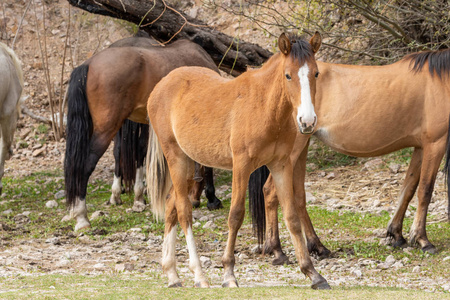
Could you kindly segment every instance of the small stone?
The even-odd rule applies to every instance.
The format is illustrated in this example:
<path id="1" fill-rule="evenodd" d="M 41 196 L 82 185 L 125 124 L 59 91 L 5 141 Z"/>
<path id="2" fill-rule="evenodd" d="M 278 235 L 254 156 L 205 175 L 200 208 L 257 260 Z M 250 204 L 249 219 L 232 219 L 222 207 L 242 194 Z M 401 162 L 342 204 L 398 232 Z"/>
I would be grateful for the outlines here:
<path id="1" fill-rule="evenodd" d="M 200 218 L 199 221 L 201 222 L 205 222 L 209 220 L 210 219 L 206 216 L 204 216 Z"/>
<path id="2" fill-rule="evenodd" d="M 27 216 L 27 217 L 32 213 L 29 211 L 25 211 L 21 213 L 23 214 L 21 215 Z"/>
<path id="3" fill-rule="evenodd" d="M 379 229 L 375 229 L 373 230 L 373 234 L 377 237 L 382 238 L 386 237 L 386 229 L 381 228 Z"/>
<path id="4" fill-rule="evenodd" d="M 316 197 L 315 197 L 309 192 L 307 192 L 305 193 L 306 197 L 306 202 L 309 203 L 315 203 L 316 201 Z"/>
<path id="5" fill-rule="evenodd" d="M 357 278 L 361 278 L 362 276 L 362 271 L 358 269 L 357 269 L 353 271 L 353 273 Z"/>
<path id="6" fill-rule="evenodd" d="M 197 228 L 201 227 L 201 223 L 197 221 L 192 225 L 193 228 Z"/>
<path id="7" fill-rule="evenodd" d="M 400 164 L 395 163 L 391 163 L 389 166 L 390 171 L 395 174 L 397 174 L 399 171 L 401 166 L 400 165 Z"/>
<path id="8" fill-rule="evenodd" d="M 403 263 L 400 261 L 395 262 L 392 266 L 392 267 L 396 268 L 400 268 L 404 267 Z"/>
<path id="9" fill-rule="evenodd" d="M 102 269 L 107 267 L 102 263 L 97 263 L 99 264 L 96 264 L 92 267 L 95 269 Z"/>
<path id="10" fill-rule="evenodd" d="M 413 273 L 419 273 L 420 271 L 420 267 L 419 266 L 415 266 L 412 270 Z"/>
<path id="11" fill-rule="evenodd" d="M 446 283 L 448 284 L 444 284 L 442 287 L 444 291 L 450 291 L 450 283 Z"/>
<path id="12" fill-rule="evenodd" d="M 58 237 L 53 237 L 48 239 L 44 242 L 49 243 L 55 245 L 60 245 L 61 243 Z"/>
<path id="13" fill-rule="evenodd" d="M 257 245 L 255 246 L 251 249 L 251 252 L 254 254 L 260 254 L 262 253 L 262 249 L 261 245 Z"/>
<path id="14" fill-rule="evenodd" d="M 3 213 L 1 214 L 5 215 L 9 215 L 13 213 L 12 209 L 10 209 L 3 211 Z"/>
<path id="15" fill-rule="evenodd" d="M 335 173 L 333 172 L 331 172 L 325 176 L 325 178 L 331 180 L 336 178 Z"/>
<path id="16" fill-rule="evenodd" d="M 146 205 L 144 203 L 137 201 L 138 202 L 134 202 L 134 204 L 132 208 L 132 211 L 135 212 L 142 212 L 146 209 Z"/>
<path id="17" fill-rule="evenodd" d="M 385 260 L 385 264 L 386 263 L 390 265 L 394 264 L 396 261 L 396 260 L 393 255 L 389 255 Z"/>
<path id="18" fill-rule="evenodd" d="M 63 190 L 59 190 L 61 191 L 56 192 L 54 196 L 56 200 L 57 200 L 61 199 L 65 197 L 65 191 Z"/>
<path id="19" fill-rule="evenodd" d="M 210 221 L 206 222 L 203 226 L 204 229 L 209 229 L 207 228 L 213 229 L 217 228 L 217 227 L 216 223 L 215 225 L 213 221 Z"/>
<path id="20" fill-rule="evenodd" d="M 212 262 L 210 258 L 205 256 L 201 256 L 200 259 L 201 264 L 203 268 L 207 268 L 211 266 L 212 264 Z"/>
<path id="21" fill-rule="evenodd" d="M 198 218 L 202 217 L 202 211 L 200 210 L 194 210 L 192 213 L 192 217 L 195 219 L 200 219 Z"/>
<path id="22" fill-rule="evenodd" d="M 54 208 L 58 207 L 58 203 L 54 200 L 51 200 L 46 202 L 46 207 L 49 208 Z"/>
<path id="23" fill-rule="evenodd" d="M 94 211 L 96 212 L 92 213 L 91 218 L 91 220 L 93 220 L 97 219 L 102 216 L 105 216 L 106 214 L 105 212 L 101 211 Z"/>
<path id="24" fill-rule="evenodd" d="M 367 170 L 372 170 L 378 167 L 383 164 L 383 160 L 380 158 L 376 158 L 368 161 L 364 164 L 364 168 L 369 169 Z"/>
<path id="25" fill-rule="evenodd" d="M 116 272 L 124 272 L 125 270 L 125 264 L 116 264 L 115 269 Z"/>
<path id="26" fill-rule="evenodd" d="M 139 259 L 139 257 L 137 256 L 134 256 L 130 257 L 130 260 L 133 261 L 138 261 Z"/>
<path id="27" fill-rule="evenodd" d="M 46 150 L 45 148 L 42 148 L 38 149 L 32 152 L 32 156 L 35 157 L 41 156 Z"/>
<path id="28" fill-rule="evenodd" d="M 450 260 L 450 256 L 446 256 L 448 257 L 443 258 L 443 262 L 444 261 Z"/>
<path id="29" fill-rule="evenodd" d="M 378 269 L 385 270 L 389 268 L 389 264 L 385 263 L 380 263 L 382 264 L 378 264 L 377 267 Z"/>
<path id="30" fill-rule="evenodd" d="M 142 232 L 142 228 L 131 228 L 127 231 L 129 232 L 138 233 Z"/>
<path id="31" fill-rule="evenodd" d="M 240 261 L 241 260 L 248 259 L 249 258 L 248 255 L 244 254 L 245 253 L 240 253 L 239 256 Z"/>

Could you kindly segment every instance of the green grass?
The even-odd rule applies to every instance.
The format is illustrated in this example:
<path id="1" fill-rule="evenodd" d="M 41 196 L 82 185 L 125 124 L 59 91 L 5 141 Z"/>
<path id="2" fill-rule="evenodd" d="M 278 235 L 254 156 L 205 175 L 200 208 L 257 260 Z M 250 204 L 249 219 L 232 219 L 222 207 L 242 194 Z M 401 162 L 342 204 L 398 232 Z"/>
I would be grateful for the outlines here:
<path id="1" fill-rule="evenodd" d="M 152 273 L 143 274 L 87 276 L 75 275 L 54 275 L 18 277 L 14 278 L 0 279 L 0 298 L 9 299 L 23 299 L 27 298 L 38 299 L 294 299 L 354 299 L 398 299 L 408 297 L 413 297 L 417 299 L 446 299 L 445 294 L 390 288 L 379 288 L 358 286 L 350 288 L 336 287 L 329 291 L 315 291 L 307 287 L 290 286 L 276 287 L 227 289 L 221 288 L 200 289 L 190 288 L 179 288 L 175 289 L 163 288 L 165 280 Z"/>

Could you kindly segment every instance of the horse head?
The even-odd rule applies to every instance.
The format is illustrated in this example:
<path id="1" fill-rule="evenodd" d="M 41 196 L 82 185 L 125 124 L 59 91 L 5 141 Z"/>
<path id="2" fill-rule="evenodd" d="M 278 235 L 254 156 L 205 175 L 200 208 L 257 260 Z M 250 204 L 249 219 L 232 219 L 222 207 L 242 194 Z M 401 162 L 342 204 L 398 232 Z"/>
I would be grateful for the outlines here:
<path id="1" fill-rule="evenodd" d="M 282 54 L 285 58 L 284 67 L 284 77 L 286 93 L 292 104 L 296 113 L 296 121 L 302 134 L 309 134 L 313 132 L 317 121 L 317 117 L 314 110 L 314 103 L 316 88 L 316 80 L 319 74 L 318 68 L 314 56 L 321 46 L 321 36 L 317 31 L 312 37 L 309 42 L 301 39 L 289 39 L 284 33 L 279 37 L 278 42 L 279 48 Z"/>

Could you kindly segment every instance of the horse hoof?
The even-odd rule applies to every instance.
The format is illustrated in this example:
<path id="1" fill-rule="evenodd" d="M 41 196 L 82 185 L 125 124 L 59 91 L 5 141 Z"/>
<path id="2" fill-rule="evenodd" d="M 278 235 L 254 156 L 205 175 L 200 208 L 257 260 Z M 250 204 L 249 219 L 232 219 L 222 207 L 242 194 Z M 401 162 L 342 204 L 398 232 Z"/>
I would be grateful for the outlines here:
<path id="1" fill-rule="evenodd" d="M 207 205 L 208 210 L 213 211 L 211 210 L 215 210 L 222 209 L 223 207 L 222 203 L 218 198 L 214 198 L 216 199 L 212 202 L 209 202 L 208 200 Z"/>
<path id="2" fill-rule="evenodd" d="M 331 251 L 325 247 L 321 247 L 317 250 L 312 253 L 317 255 L 319 259 L 323 259 L 331 257 Z"/>
<path id="3" fill-rule="evenodd" d="M 77 222 L 77 223 L 74 230 L 77 231 L 81 230 L 82 229 L 86 229 L 91 227 L 91 223 L 90 225 L 89 221 L 83 220 L 85 221 Z"/>
<path id="4" fill-rule="evenodd" d="M 168 284 L 170 285 L 167 287 L 171 288 L 175 288 L 182 287 L 182 283 L 180 282 L 176 282 L 172 284 Z"/>
<path id="5" fill-rule="evenodd" d="M 319 290 L 330 290 L 331 288 L 327 281 L 324 279 L 318 283 L 312 284 L 311 287 L 312 289 Z"/>
<path id="6" fill-rule="evenodd" d="M 239 287 L 238 284 L 236 280 L 229 280 L 231 281 L 223 282 L 222 287 L 227 288 L 235 288 Z"/>
<path id="7" fill-rule="evenodd" d="M 289 259 L 284 253 L 282 254 L 278 257 L 276 258 L 272 261 L 272 265 L 283 265 L 287 264 L 286 265 L 290 264 Z"/>
<path id="8" fill-rule="evenodd" d="M 193 285 L 197 288 L 209 288 L 210 286 L 208 282 L 206 281 L 200 281 L 202 282 L 197 282 Z"/>
<path id="9" fill-rule="evenodd" d="M 407 241 L 402 237 L 401 237 L 395 241 L 394 242 L 392 245 L 394 248 L 405 248 L 407 245 Z"/>
<path id="10" fill-rule="evenodd" d="M 426 246 L 421 249 L 424 253 L 437 254 L 438 252 L 437 248 L 433 245 L 431 244 Z"/>
<path id="11" fill-rule="evenodd" d="M 196 208 L 200 207 L 200 200 L 194 200 L 192 203 L 193 208 Z"/>

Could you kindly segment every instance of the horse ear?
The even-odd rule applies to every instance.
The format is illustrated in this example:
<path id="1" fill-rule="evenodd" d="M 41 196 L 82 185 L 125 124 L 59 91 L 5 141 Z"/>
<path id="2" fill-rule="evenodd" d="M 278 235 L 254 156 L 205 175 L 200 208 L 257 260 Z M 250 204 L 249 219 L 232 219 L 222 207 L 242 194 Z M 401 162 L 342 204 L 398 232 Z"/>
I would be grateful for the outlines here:
<path id="1" fill-rule="evenodd" d="M 289 39 L 285 33 L 282 33 L 279 38 L 278 41 L 278 46 L 281 52 L 285 55 L 289 55 L 289 54 L 291 50 L 291 43 Z"/>
<path id="2" fill-rule="evenodd" d="M 317 53 L 320 47 L 322 42 L 322 38 L 319 32 L 317 30 L 314 35 L 311 38 L 309 43 L 310 43 L 312 47 L 313 53 Z"/>

